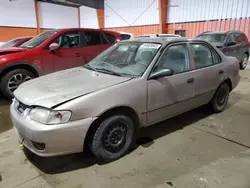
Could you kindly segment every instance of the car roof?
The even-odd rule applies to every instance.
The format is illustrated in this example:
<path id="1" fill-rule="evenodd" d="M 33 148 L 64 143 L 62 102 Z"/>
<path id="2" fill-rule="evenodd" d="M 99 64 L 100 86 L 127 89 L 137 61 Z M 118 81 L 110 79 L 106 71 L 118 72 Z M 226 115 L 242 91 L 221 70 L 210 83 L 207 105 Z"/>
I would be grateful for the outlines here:
<path id="1" fill-rule="evenodd" d="M 139 35 L 135 37 L 137 38 L 144 37 L 182 37 L 180 35 L 174 34 L 147 34 L 143 35 Z"/>
<path id="2" fill-rule="evenodd" d="M 200 39 L 193 38 L 179 37 L 149 37 L 145 38 L 131 38 L 131 39 L 124 41 L 120 41 L 123 42 L 131 42 L 148 43 L 156 43 L 163 44 L 163 46 L 165 46 L 170 43 L 177 42 L 201 42 L 208 43 L 207 41 Z"/>
<path id="3" fill-rule="evenodd" d="M 50 29 L 46 31 L 56 31 L 61 33 L 62 32 L 68 32 L 77 30 L 88 31 L 95 31 L 102 32 L 100 31 L 104 32 L 107 32 L 112 34 L 116 34 L 119 35 L 120 33 L 118 32 L 105 29 L 101 29 L 87 28 L 63 28 L 59 29 Z"/>
<path id="4" fill-rule="evenodd" d="M 201 35 L 205 34 L 203 35 L 207 34 L 205 35 L 209 34 L 207 35 L 212 34 L 223 34 L 236 33 L 244 33 L 242 31 L 232 30 L 228 31 L 210 31 L 199 34 Z"/>

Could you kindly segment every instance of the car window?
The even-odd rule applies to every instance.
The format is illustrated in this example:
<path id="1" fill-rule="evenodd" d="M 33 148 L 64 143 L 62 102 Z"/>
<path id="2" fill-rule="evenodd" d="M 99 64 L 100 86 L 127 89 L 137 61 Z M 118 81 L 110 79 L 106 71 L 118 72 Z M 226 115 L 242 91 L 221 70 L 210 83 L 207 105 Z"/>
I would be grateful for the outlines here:
<path id="1" fill-rule="evenodd" d="M 100 32 L 92 31 L 85 31 L 84 33 L 86 41 L 87 46 L 101 45 L 102 43 L 101 34 Z"/>
<path id="2" fill-rule="evenodd" d="M 83 66 L 88 69 L 92 69 L 97 71 L 101 71 L 107 73 L 131 77 L 137 77 L 142 75 L 150 64 L 155 55 L 157 54 L 159 49 L 161 48 L 161 44 L 151 43 L 144 43 L 140 42 L 136 43 L 123 42 L 114 45 L 99 55 L 87 64 Z M 134 57 L 138 57 L 137 59 Z"/>
<path id="3" fill-rule="evenodd" d="M 214 64 L 220 63 L 220 58 L 218 54 L 211 49 L 211 48 L 204 44 L 190 44 L 195 65 L 195 68 L 198 69 L 210 66 Z"/>
<path id="4" fill-rule="evenodd" d="M 237 44 L 243 42 L 242 35 L 239 33 L 234 34 L 235 36 L 235 41 Z"/>
<path id="5" fill-rule="evenodd" d="M 222 46 L 226 38 L 226 34 L 216 33 L 210 33 L 206 34 L 203 34 L 198 36 L 197 38 L 201 38 L 202 39 L 210 42 L 217 46 Z"/>
<path id="6" fill-rule="evenodd" d="M 249 41 L 248 40 L 248 39 L 244 33 L 242 33 L 241 36 L 242 36 L 242 40 L 245 42 Z"/>
<path id="7" fill-rule="evenodd" d="M 58 43 L 61 49 L 74 48 L 80 47 L 80 35 L 78 31 L 71 31 L 73 32 L 68 32 L 61 35 L 55 39 L 52 43 Z"/>
<path id="8" fill-rule="evenodd" d="M 14 39 L 7 42 L 0 46 L 0 48 L 9 48 L 13 47 L 16 43 L 20 41 L 22 39 L 17 38 L 19 39 Z"/>
<path id="9" fill-rule="evenodd" d="M 234 42 L 236 42 L 235 35 L 236 34 L 231 33 L 228 37 L 227 43 Z"/>
<path id="10" fill-rule="evenodd" d="M 152 73 L 158 72 L 159 71 L 163 69 L 169 69 L 173 70 L 174 74 L 176 74 L 188 71 L 189 69 L 190 71 L 189 56 L 186 44 L 180 44 L 178 45 L 170 46 L 163 54 L 159 61 L 153 69 Z"/>
<path id="11" fill-rule="evenodd" d="M 120 36 L 122 40 L 127 40 L 131 38 L 131 35 L 127 34 L 121 34 Z"/>
<path id="12" fill-rule="evenodd" d="M 24 43 L 19 47 L 23 48 L 35 48 L 39 46 L 46 41 L 52 36 L 56 34 L 59 31 L 55 30 L 50 30 L 52 31 L 47 31 L 42 33 L 39 35 L 38 35 L 30 40 Z"/>
<path id="13" fill-rule="evenodd" d="M 101 40 L 102 44 L 110 44 L 109 40 L 108 39 L 104 34 L 105 33 L 100 33 Z"/>
<path id="14" fill-rule="evenodd" d="M 104 33 L 104 34 L 107 38 L 111 44 L 115 42 L 115 37 L 112 35 L 108 33 Z"/>
<path id="15" fill-rule="evenodd" d="M 16 47 L 19 47 L 23 44 L 29 40 L 31 39 L 28 39 L 26 40 L 16 42 L 19 44 L 16 44 Z"/>
<path id="16" fill-rule="evenodd" d="M 214 65 L 215 64 L 221 63 L 221 59 L 219 55 L 213 50 L 211 48 L 212 57 Z"/>

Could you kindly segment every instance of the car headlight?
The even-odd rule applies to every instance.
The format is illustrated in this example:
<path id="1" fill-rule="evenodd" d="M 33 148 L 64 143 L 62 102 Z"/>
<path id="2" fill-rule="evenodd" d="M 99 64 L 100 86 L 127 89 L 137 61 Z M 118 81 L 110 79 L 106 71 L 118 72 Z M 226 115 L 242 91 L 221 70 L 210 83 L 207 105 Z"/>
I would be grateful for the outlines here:
<path id="1" fill-rule="evenodd" d="M 71 117 L 71 111 L 65 110 L 55 111 L 44 108 L 37 107 L 37 108 L 32 109 L 29 114 L 31 119 L 40 123 L 49 125 L 56 124 L 60 124 L 65 123 L 69 121 Z"/>

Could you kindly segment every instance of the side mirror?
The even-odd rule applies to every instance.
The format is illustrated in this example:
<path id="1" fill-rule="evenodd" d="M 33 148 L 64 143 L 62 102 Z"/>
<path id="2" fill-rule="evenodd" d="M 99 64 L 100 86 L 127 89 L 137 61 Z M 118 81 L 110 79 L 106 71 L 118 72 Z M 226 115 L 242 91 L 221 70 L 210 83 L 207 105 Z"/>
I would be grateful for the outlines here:
<path id="1" fill-rule="evenodd" d="M 172 76 L 174 73 L 172 69 L 165 69 L 161 70 L 153 74 L 148 78 L 152 79 L 157 79 L 168 76 Z"/>
<path id="2" fill-rule="evenodd" d="M 54 52 L 55 50 L 59 49 L 59 44 L 57 43 L 53 43 L 49 45 L 49 50 L 50 52 Z"/>
<path id="3" fill-rule="evenodd" d="M 232 42 L 228 42 L 227 45 L 228 46 L 232 46 L 236 45 L 236 42 L 230 41 Z"/>

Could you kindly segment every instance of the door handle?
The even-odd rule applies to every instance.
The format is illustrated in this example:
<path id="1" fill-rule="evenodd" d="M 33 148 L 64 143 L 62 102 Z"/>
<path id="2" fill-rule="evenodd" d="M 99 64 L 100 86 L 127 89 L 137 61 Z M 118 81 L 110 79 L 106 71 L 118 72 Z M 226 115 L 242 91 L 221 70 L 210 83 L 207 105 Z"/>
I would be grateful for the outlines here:
<path id="1" fill-rule="evenodd" d="M 76 53 L 75 55 L 76 57 L 80 57 L 82 55 L 80 53 Z"/>
<path id="2" fill-rule="evenodd" d="M 219 70 L 219 74 L 223 74 L 225 72 L 223 70 Z"/>
<path id="3" fill-rule="evenodd" d="M 193 83 L 194 82 L 194 78 L 191 78 L 187 80 L 188 85 L 189 83 Z"/>

